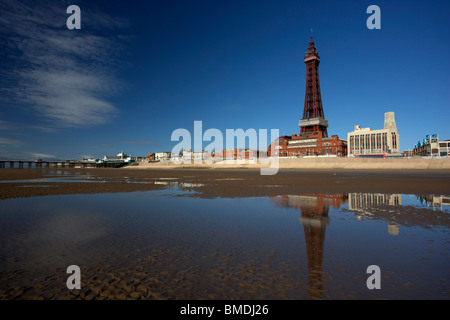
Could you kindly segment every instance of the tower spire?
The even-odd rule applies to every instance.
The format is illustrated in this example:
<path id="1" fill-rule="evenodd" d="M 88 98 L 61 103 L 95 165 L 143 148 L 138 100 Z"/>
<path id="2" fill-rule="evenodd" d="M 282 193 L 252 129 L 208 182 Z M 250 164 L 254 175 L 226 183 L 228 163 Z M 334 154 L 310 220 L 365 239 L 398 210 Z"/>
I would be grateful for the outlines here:
<path id="1" fill-rule="evenodd" d="M 328 137 L 327 131 L 328 121 L 325 120 L 321 97 L 318 67 L 320 62 L 320 58 L 311 34 L 309 46 L 306 52 L 304 60 L 306 67 L 306 82 L 304 106 L 302 119 L 299 121 L 300 133 L 305 135 L 318 134 L 324 137 Z"/>

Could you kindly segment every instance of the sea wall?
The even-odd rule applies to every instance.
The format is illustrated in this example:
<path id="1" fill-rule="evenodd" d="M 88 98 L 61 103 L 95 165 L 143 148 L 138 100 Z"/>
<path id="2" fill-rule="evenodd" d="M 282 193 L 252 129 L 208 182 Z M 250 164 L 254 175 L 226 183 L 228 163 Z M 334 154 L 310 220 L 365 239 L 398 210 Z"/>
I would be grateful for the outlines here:
<path id="1" fill-rule="evenodd" d="M 418 169 L 422 170 L 431 169 L 441 170 L 450 169 L 450 158 L 431 159 L 417 158 L 388 158 L 384 159 L 374 158 L 286 158 L 280 158 L 278 164 L 279 169 L 351 169 L 355 170 L 360 169 L 379 169 L 384 170 L 388 169 L 403 170 L 401 169 L 409 170 Z M 224 168 L 255 168 L 268 167 L 268 164 L 263 165 L 253 161 L 246 161 L 244 162 L 234 161 L 234 163 L 219 162 L 213 165 L 203 164 L 183 164 L 177 165 L 171 162 L 139 163 L 126 167 L 130 169 L 150 169 L 193 168 L 217 169 Z M 274 161 L 272 166 L 276 166 L 276 161 Z"/>
<path id="2" fill-rule="evenodd" d="M 303 158 L 301 159 L 280 159 L 280 168 L 303 168 L 326 169 L 409 169 L 450 169 L 450 159 L 434 159 L 412 158 L 388 158 L 384 159 L 378 158 Z"/>

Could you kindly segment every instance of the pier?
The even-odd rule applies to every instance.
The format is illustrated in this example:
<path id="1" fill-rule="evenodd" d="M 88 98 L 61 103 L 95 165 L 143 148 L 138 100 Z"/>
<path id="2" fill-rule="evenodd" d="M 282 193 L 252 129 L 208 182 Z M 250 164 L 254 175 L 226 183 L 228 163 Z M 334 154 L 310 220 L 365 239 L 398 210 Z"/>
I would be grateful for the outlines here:
<path id="1" fill-rule="evenodd" d="M 15 160 L 0 160 L 0 168 L 41 168 L 45 167 L 62 168 L 118 168 L 123 167 L 129 164 L 128 162 L 120 161 L 108 161 L 96 162 L 74 161 L 37 161 Z"/>

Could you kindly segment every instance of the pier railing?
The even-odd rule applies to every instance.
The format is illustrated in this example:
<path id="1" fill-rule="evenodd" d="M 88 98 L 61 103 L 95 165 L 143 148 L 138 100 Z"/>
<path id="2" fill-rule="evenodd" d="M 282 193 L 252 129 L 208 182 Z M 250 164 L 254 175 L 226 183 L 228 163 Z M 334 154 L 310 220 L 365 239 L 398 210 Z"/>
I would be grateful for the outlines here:
<path id="1" fill-rule="evenodd" d="M 45 167 L 62 168 L 119 168 L 125 166 L 129 164 L 128 162 L 117 162 L 113 161 L 103 162 L 95 162 L 73 161 L 36 161 L 14 160 L 0 160 L 0 168 L 41 168 Z"/>

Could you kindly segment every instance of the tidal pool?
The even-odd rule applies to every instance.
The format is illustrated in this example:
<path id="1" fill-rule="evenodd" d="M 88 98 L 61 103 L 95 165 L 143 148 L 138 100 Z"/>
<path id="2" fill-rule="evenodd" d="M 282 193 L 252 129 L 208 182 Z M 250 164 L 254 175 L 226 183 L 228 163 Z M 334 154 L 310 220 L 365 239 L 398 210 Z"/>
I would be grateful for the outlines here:
<path id="1" fill-rule="evenodd" d="M 170 182 L 165 190 L 108 194 L 64 195 L 2 200 L 0 216 L 0 299 L 297 299 L 449 299 L 449 198 L 437 195 L 365 194 L 309 194 L 240 198 L 199 198 Z M 72 264 L 81 268 L 81 290 L 70 290 L 66 287 L 67 269 Z M 381 269 L 381 289 L 368 289 L 366 282 L 370 275 L 366 269 L 375 264 Z"/>

